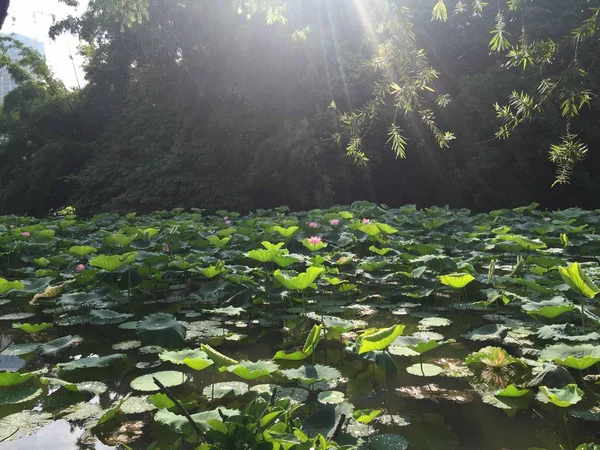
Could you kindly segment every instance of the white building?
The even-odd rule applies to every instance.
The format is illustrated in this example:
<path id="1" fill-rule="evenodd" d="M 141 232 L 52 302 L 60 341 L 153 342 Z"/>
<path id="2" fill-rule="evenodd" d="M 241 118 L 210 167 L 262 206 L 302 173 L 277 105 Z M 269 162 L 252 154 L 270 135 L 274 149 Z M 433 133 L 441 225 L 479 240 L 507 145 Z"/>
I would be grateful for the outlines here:
<path id="1" fill-rule="evenodd" d="M 17 86 L 10 76 L 5 68 L 1 68 L 0 71 L 0 101 L 3 101 L 4 97 Z M 11 37 L 36 50 L 45 56 L 45 47 L 44 43 L 32 38 L 18 34 L 12 34 Z M 15 59 L 19 57 L 19 50 L 12 48 L 7 52 L 11 59 Z"/>

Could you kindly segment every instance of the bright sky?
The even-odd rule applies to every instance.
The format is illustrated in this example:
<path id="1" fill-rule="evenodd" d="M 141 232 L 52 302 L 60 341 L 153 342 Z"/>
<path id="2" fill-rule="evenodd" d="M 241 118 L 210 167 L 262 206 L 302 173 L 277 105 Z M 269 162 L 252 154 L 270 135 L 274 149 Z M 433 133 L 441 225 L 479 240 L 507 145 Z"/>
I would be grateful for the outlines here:
<path id="1" fill-rule="evenodd" d="M 79 0 L 80 5 L 78 9 L 64 5 L 57 0 L 12 0 L 9 9 L 9 13 L 1 33 L 18 33 L 35 39 L 44 42 L 46 51 L 46 57 L 49 65 L 57 77 L 61 79 L 69 87 L 77 87 L 77 77 L 82 85 L 85 81 L 81 67 L 83 60 L 77 53 L 79 42 L 77 38 L 71 35 L 61 35 L 53 42 L 48 36 L 49 27 L 53 24 L 53 16 L 58 20 L 70 15 L 82 12 L 87 4 L 87 0 Z M 74 56 L 77 75 L 69 57 L 70 53 Z"/>

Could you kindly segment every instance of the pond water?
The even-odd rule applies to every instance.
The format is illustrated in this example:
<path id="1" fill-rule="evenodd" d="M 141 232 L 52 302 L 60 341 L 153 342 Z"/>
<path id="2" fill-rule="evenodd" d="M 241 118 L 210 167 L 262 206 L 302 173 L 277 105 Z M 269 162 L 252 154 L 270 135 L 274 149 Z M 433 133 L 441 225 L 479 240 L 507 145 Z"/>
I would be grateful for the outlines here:
<path id="1" fill-rule="evenodd" d="M 23 287 L 5 292 L 0 309 L 0 439 L 0 450 L 114 448 L 145 449 L 155 441 L 163 450 L 187 434 L 157 416 L 156 385 L 140 376 L 161 373 L 170 391 L 192 414 L 220 406 L 241 410 L 267 382 L 304 404 L 297 412 L 308 435 L 333 433 L 341 416 L 343 425 L 335 440 L 370 449 L 370 436 L 385 434 L 402 436 L 413 450 L 479 450 L 564 449 L 600 440 L 600 412 L 593 394 L 598 395 L 598 302 L 586 300 L 587 328 L 583 328 L 578 304 L 556 268 L 578 259 L 593 279 L 599 279 L 600 270 L 592 255 L 600 247 L 597 235 L 574 234 L 566 251 L 556 233 L 586 223 L 599 222 L 597 215 L 585 212 L 554 216 L 554 237 L 532 231 L 535 226 L 546 227 L 548 222 L 537 211 L 476 216 L 444 210 L 438 218 L 412 211 L 369 209 L 354 216 L 369 216 L 402 229 L 380 236 L 350 218 L 343 231 L 329 226 L 320 233 L 333 247 L 319 252 L 303 245 L 301 239 L 315 232 L 308 227 L 285 245 L 298 257 L 298 272 L 320 269 L 314 288 L 295 293 L 286 285 L 291 277 L 277 271 L 274 262 L 259 263 L 246 253 L 279 239 L 255 218 L 237 219 L 238 231 L 228 231 L 231 242 L 206 239 L 223 227 L 221 218 L 180 215 L 150 216 L 132 219 L 110 216 L 61 229 L 59 219 L 45 221 L 43 228 L 57 230 L 56 236 L 25 244 L 20 260 L 14 258 L 6 264 L 6 278 L 24 280 Z M 65 250 L 76 243 L 85 243 L 129 262 L 113 270 L 106 259 L 89 268 L 95 256 L 73 257 Z M 261 361 L 266 376 L 248 380 L 232 371 L 246 361 Z M 138 228 L 162 230 L 157 239 L 119 238 L 112 245 L 107 232 L 133 236 L 132 225 Z M 396 333 L 387 344 L 364 353 L 359 349 L 376 333 Z M 69 282 L 62 290 L 30 304 L 31 297 L 60 280 Z M 54 258 L 47 267 L 57 267 L 56 273 L 34 271 L 30 266 L 43 255 Z M 359 423 L 352 413 L 361 410 L 379 410 L 371 424 Z M 303 353 L 301 361 L 273 358 L 280 351 Z M 216 365 L 210 347 L 236 361 Z M 559 408 L 542 391 L 547 388 L 568 403 Z M 575 362 L 562 357 L 545 357 L 548 351 L 572 351 Z M 388 248 L 392 253 L 373 256 L 372 244 Z M 272 226 L 285 216 L 272 214 L 261 219 Z M 287 220 L 308 223 L 309 215 L 287 216 Z M 592 362 L 581 370 L 573 369 L 585 356 Z M 86 271 L 77 274 L 73 265 L 85 261 Z M 318 332 L 310 350 L 305 349 L 315 328 Z M 40 330 L 28 329 L 23 323 L 40 324 Z M 197 443 L 184 441 L 183 448 L 195 448 Z M 355 243 L 342 233 L 359 236 Z M 169 411 L 180 414 L 177 404 Z"/>

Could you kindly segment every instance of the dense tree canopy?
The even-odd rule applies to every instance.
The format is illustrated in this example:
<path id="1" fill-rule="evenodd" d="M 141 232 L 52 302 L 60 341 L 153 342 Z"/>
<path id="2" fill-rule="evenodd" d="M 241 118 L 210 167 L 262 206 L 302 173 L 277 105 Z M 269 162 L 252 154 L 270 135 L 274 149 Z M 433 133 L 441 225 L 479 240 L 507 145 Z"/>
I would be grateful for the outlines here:
<path id="1" fill-rule="evenodd" d="M 85 14 L 57 23 L 49 33 L 75 32 L 85 43 L 87 85 L 82 90 L 68 91 L 37 63 L 35 71 L 21 71 L 20 87 L 7 96 L 0 117 L 0 131 L 5 137 L 0 144 L 0 212 L 41 214 L 69 203 L 88 213 L 102 210 L 143 211 L 179 206 L 244 210 L 285 204 L 297 209 L 362 199 L 386 203 L 447 204 L 487 210 L 537 201 L 552 208 L 574 204 L 593 208 L 600 186 L 594 174 L 600 157 L 594 150 L 598 143 L 600 72 L 596 67 L 600 51 L 600 4 L 590 0 L 430 1 L 355 0 L 247 1 L 91 0 Z M 17 63 L 1 58 L 14 71 L 34 63 L 32 54 Z M 15 42 L 5 39 L 2 51 Z"/>

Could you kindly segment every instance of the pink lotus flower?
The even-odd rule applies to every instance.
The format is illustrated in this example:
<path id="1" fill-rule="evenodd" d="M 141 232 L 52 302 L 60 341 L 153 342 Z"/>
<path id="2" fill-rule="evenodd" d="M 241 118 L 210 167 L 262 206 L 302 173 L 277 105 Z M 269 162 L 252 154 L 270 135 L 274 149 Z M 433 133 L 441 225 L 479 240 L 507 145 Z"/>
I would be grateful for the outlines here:
<path id="1" fill-rule="evenodd" d="M 318 226 L 318 223 L 314 222 L 310 222 L 308 225 L 309 227 L 314 228 L 318 228 L 319 224 Z"/>
<path id="2" fill-rule="evenodd" d="M 223 219 L 225 220 L 223 221 L 226 221 L 230 218 L 227 216 L 226 215 Z"/>
<path id="3" fill-rule="evenodd" d="M 368 224 L 370 223 L 370 219 L 366 218 L 363 218 L 362 220 L 362 224 Z"/>
<path id="4" fill-rule="evenodd" d="M 319 236 L 311 236 L 308 240 L 309 244 L 313 245 L 317 245 L 321 243 L 322 243 L 322 238 Z"/>
<path id="5" fill-rule="evenodd" d="M 225 220 L 225 222 L 227 225 L 231 225 L 232 223 L 232 221 L 230 220 Z"/>
<path id="6" fill-rule="evenodd" d="M 166 243 L 164 243 L 163 246 L 163 252 L 168 253 L 169 251 L 169 245 Z"/>
<path id="7" fill-rule="evenodd" d="M 26 238 L 30 237 L 31 236 L 30 232 L 24 231 L 26 232 L 22 232 L 22 236 Z"/>
<path id="8" fill-rule="evenodd" d="M 83 272 L 85 270 L 85 266 L 83 264 L 79 264 L 78 266 L 77 264 L 76 271 L 79 273 Z"/>
<path id="9" fill-rule="evenodd" d="M 339 225 L 340 222 L 339 219 L 332 219 L 329 221 L 330 225 L 335 226 Z"/>

